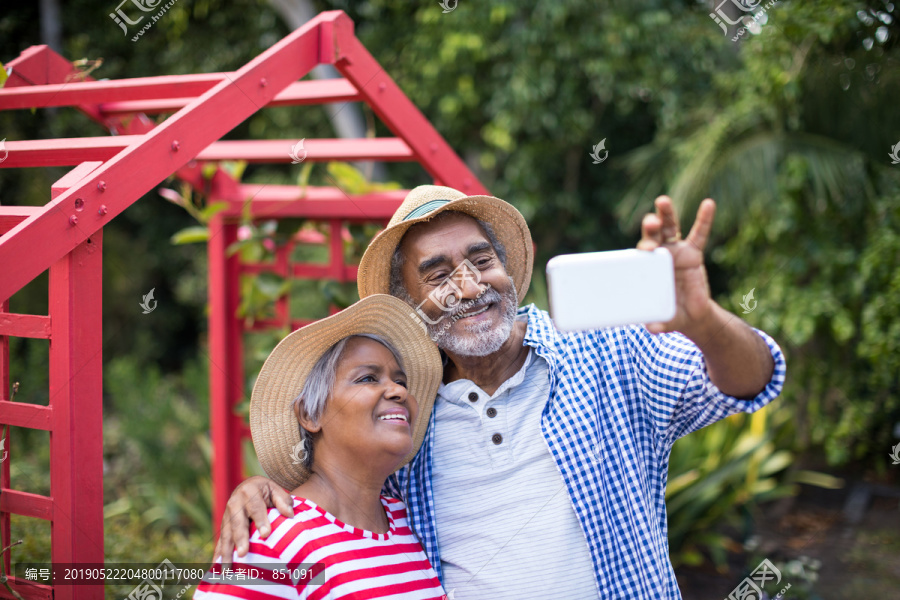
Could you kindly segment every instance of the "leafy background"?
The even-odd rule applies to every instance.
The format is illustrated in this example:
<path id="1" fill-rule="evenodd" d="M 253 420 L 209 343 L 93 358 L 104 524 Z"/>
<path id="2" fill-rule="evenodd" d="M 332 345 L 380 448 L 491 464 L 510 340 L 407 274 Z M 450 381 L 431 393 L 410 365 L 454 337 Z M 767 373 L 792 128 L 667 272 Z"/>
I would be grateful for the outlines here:
<path id="1" fill-rule="evenodd" d="M 30 45 L 51 42 L 69 59 L 103 60 L 91 76 L 113 78 L 235 70 L 292 30 L 283 6 L 346 10 L 365 46 L 495 195 L 513 202 L 529 220 L 538 250 L 531 301 L 546 306 L 543 264 L 558 253 L 623 248 L 636 243 L 639 219 L 660 192 L 673 195 L 687 228 L 700 200 L 711 195 L 720 205 L 707 260 L 713 294 L 721 304 L 777 338 L 789 359 L 786 391 L 774 406 L 753 417 L 738 416 L 678 441 L 671 460 L 668 506 L 672 559 L 687 597 L 722 598 L 765 556 L 792 572 L 795 597 L 852 598 L 889 594 L 900 587 L 900 538 L 886 530 L 854 530 L 842 548 L 823 548 L 828 533 L 810 536 L 804 544 L 774 543 L 766 530 L 778 515 L 817 514 L 816 502 L 838 506 L 862 482 L 898 490 L 898 470 L 887 456 L 900 434 L 900 169 L 887 155 L 900 138 L 897 9 L 887 1 L 782 1 L 769 8 L 760 32 L 732 42 L 709 17 L 710 1 L 463 1 L 445 15 L 437 2 L 345 1 L 180 0 L 136 43 L 108 19 L 114 2 L 74 0 L 4 6 L 0 16 L 0 61 L 7 62 Z M 107 560 L 202 561 L 211 556 L 205 253 L 203 245 L 172 243 L 172 235 L 199 224 L 188 212 L 153 191 L 104 229 L 104 430 Z M 369 175 L 407 187 L 430 181 L 417 164 L 392 164 L 362 176 L 348 165 L 231 165 L 247 182 L 361 185 Z M 298 314 L 324 317 L 329 299 L 340 305 L 355 300 L 355 289 L 330 282 L 262 280 L 245 281 L 241 314 L 250 319 L 267 314 L 274 296 L 287 291 Z M 336 136 L 325 108 L 284 107 L 262 110 L 225 136 L 229 139 L 293 139 Z M 0 113 L 0 136 L 13 140 L 105 134 L 70 108 Z M 10 368 L 20 401 L 47 403 L 47 344 L 12 338 Z M 47 434 L 15 429 L 10 435 L 13 486 L 47 493 Z M 0 198 L 4 204 L 44 205 L 50 185 L 65 169 L 0 170 Z M 320 223 L 246 223 L 251 237 L 238 249 L 245 258 L 266 258 L 266 242 L 298 230 L 324 231 Z M 42 522 L 13 518 L 14 560 L 46 558 L 49 531 Z M 11 311 L 47 313 L 45 274 L 12 297 Z M 248 335 L 247 395 L 259 366 L 282 332 Z M 346 242 L 348 255 L 357 255 L 377 228 L 357 228 Z M 370 135 L 390 134 L 364 107 L 359 113 Z M 154 287 L 159 309 L 143 316 L 137 302 Z M 594 166 L 588 152 L 604 138 L 609 159 Z M 739 304 L 752 288 L 759 306 L 745 315 Z M 323 248 L 304 246 L 299 257 L 323 261 Z M 173 182 L 160 183 L 184 198 L 190 193 Z M 52 5 L 60 10 L 56 20 L 39 8 Z M 109 597 L 123 597 L 129 590 L 108 589 Z M 55 20 L 58 36 L 41 30 Z"/>

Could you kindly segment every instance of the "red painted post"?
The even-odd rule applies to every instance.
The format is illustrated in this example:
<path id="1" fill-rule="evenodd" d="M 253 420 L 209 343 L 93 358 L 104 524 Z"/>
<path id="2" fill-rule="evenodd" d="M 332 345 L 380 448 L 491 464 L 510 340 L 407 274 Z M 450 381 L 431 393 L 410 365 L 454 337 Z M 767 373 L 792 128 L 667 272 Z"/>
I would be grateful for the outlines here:
<path id="1" fill-rule="evenodd" d="M 95 233 L 50 267 L 49 288 L 49 311 L 53 325 L 50 343 L 50 403 L 53 425 L 50 435 L 50 472 L 53 519 L 51 523 L 51 559 L 53 563 L 104 563 L 103 525 L 102 412 L 102 230 Z M 57 585 L 54 589 L 54 600 L 103 600 L 104 586 L 73 586 Z"/>
<path id="2" fill-rule="evenodd" d="M 241 433 L 243 428 L 240 418 L 234 414 L 234 407 L 242 397 L 243 381 L 242 337 L 236 315 L 239 297 L 238 256 L 227 256 L 227 247 L 237 239 L 235 224 L 226 222 L 222 215 L 215 215 L 209 225 L 208 259 L 209 303 L 210 410 L 213 453 L 213 526 L 218 533 L 227 500 L 242 477 Z"/>
<path id="3" fill-rule="evenodd" d="M 228 485 L 232 490 L 244 479 L 243 448 L 244 433 L 247 428 L 242 417 L 236 413 L 237 406 L 245 399 L 244 353 L 243 340 L 243 324 L 236 311 L 240 301 L 240 255 L 236 253 L 226 258 L 226 286 L 223 294 L 232 308 L 228 314 L 228 327 L 225 344 L 228 355 L 228 369 L 224 374 L 227 378 L 228 395 L 226 404 L 229 416 L 229 438 L 226 445 L 228 472 Z M 237 240 L 237 223 L 226 224 L 226 247 Z"/>
<path id="4" fill-rule="evenodd" d="M 0 335 L 0 402 L 10 400 L 9 357 L 9 335 Z M 0 456 L 2 463 L 0 467 L 0 489 L 10 489 L 9 455 L 11 454 L 11 443 L 6 434 L 8 428 L 0 423 L 0 434 L 5 439 Z M 0 549 L 11 544 L 10 514 L 3 511 L 0 515 Z M 7 551 L 2 558 L 6 574 L 11 572 L 11 553 Z M 0 314 L 9 313 L 9 300 L 0 302 Z"/>

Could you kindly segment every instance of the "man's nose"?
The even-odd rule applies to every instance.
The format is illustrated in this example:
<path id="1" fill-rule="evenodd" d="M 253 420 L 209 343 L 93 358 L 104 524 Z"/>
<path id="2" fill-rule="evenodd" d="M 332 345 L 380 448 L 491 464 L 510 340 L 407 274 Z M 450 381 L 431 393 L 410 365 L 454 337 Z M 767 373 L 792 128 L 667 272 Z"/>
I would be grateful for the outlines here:
<path id="1" fill-rule="evenodd" d="M 480 273 L 478 272 L 473 273 L 467 269 L 467 272 L 463 273 L 460 281 L 458 285 L 463 299 L 475 299 L 481 295 L 486 285 L 480 283 Z"/>

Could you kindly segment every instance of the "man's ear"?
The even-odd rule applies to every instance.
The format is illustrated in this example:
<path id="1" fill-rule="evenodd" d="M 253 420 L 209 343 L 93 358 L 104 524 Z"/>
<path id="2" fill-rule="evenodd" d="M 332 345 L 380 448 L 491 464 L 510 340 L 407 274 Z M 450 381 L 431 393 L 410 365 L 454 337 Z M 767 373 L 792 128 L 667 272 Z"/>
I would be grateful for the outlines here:
<path id="1" fill-rule="evenodd" d="M 321 425 L 313 421 L 307 414 L 303 407 L 302 399 L 295 402 L 293 407 L 295 416 L 298 422 L 304 429 L 313 434 L 318 433 L 321 429 Z"/>

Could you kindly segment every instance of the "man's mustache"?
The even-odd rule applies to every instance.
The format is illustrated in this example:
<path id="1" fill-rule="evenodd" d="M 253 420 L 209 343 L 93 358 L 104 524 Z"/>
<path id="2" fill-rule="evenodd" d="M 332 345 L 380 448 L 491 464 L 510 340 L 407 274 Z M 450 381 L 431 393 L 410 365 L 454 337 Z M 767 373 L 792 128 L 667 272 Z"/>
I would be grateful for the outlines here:
<path id="1" fill-rule="evenodd" d="M 478 298 L 461 302 L 459 308 L 453 311 L 450 317 L 454 318 L 465 313 L 477 311 L 486 306 L 493 303 L 498 303 L 502 301 L 501 296 L 492 286 L 483 292 Z"/>

